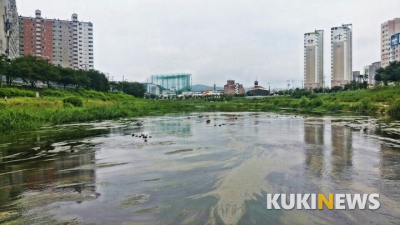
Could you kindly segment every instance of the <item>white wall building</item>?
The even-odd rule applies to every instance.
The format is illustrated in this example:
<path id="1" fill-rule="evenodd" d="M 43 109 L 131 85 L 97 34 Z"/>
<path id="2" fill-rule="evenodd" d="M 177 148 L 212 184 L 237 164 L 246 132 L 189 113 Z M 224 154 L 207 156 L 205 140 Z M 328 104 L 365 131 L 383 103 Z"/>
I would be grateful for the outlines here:
<path id="1" fill-rule="evenodd" d="M 76 69 L 83 69 L 85 70 L 94 69 L 93 43 L 93 24 L 89 22 L 79 22 L 77 14 L 73 14 L 72 16 L 73 32 L 72 30 L 73 50 L 73 67 Z"/>
<path id="2" fill-rule="evenodd" d="M 344 24 L 339 27 L 335 27 L 331 28 L 331 87 L 338 86 L 343 86 L 352 80 L 352 30 L 353 28 L 351 24 Z"/>
<path id="3" fill-rule="evenodd" d="M 305 33 L 304 36 L 304 88 L 309 89 L 323 87 L 324 83 L 323 68 L 323 43 L 324 30 L 316 30 L 315 32 Z"/>

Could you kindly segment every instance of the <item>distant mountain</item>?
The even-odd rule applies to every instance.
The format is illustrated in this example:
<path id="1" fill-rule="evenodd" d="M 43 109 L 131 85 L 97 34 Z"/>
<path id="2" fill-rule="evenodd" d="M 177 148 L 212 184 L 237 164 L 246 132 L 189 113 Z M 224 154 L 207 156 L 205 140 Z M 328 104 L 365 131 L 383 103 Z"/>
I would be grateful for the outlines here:
<path id="1" fill-rule="evenodd" d="M 192 91 L 201 92 L 199 91 L 212 90 L 215 88 L 213 86 L 209 86 L 200 84 L 195 84 L 197 85 L 192 85 Z M 217 90 L 224 90 L 224 88 L 222 87 L 216 87 Z"/>

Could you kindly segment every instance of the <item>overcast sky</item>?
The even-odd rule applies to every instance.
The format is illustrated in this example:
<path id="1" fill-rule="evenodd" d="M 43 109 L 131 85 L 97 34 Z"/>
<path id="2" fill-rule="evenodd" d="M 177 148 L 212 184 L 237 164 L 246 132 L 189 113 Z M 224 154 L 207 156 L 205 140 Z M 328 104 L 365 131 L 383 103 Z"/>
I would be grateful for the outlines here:
<path id="1" fill-rule="evenodd" d="M 130 81 L 144 81 L 153 74 L 189 73 L 193 74 L 193 84 L 201 84 L 223 86 L 227 79 L 233 79 L 247 87 L 252 86 L 257 76 L 261 85 L 267 87 L 270 81 L 271 87 L 286 87 L 286 80 L 293 80 L 300 86 L 304 76 L 303 67 L 303 43 L 304 33 L 320 29 L 325 30 L 324 63 L 326 79 L 330 84 L 330 28 L 345 23 L 353 23 L 353 70 L 362 70 L 365 65 L 380 60 L 380 23 L 400 16 L 400 0 L 246 0 L 241 1 L 231 0 L 70 0 L 17 0 L 18 14 L 25 16 L 34 16 L 35 9 L 40 9 L 43 17 L 70 20 L 73 12 L 77 13 L 79 21 L 92 22 L 94 27 L 94 41 L 95 69 L 108 73 L 116 80 L 121 80 L 123 75 Z"/>

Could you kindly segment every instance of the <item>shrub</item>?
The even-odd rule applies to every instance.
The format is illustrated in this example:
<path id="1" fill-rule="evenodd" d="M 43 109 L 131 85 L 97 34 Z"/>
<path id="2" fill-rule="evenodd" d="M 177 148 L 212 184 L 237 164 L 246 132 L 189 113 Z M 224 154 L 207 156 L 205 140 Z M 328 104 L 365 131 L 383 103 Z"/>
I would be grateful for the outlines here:
<path id="1" fill-rule="evenodd" d="M 373 103 L 371 99 L 367 98 L 363 98 L 365 99 L 362 99 L 357 103 L 351 107 L 352 110 L 358 112 L 372 112 L 376 111 L 379 107 L 375 104 Z"/>
<path id="2" fill-rule="evenodd" d="M 231 95 L 229 95 L 225 97 L 225 101 L 232 101 L 233 100 L 233 96 Z"/>
<path id="3" fill-rule="evenodd" d="M 76 107 L 81 107 L 83 106 L 83 102 L 80 98 L 76 97 L 68 97 L 70 98 L 65 98 L 63 101 L 64 104 L 67 104 L 68 103 Z"/>
<path id="4" fill-rule="evenodd" d="M 392 116 L 396 116 L 396 117 L 400 116 L 400 99 L 398 99 L 394 101 L 390 106 L 388 110 L 388 114 Z"/>
<path id="5" fill-rule="evenodd" d="M 299 102 L 299 106 L 303 108 L 304 108 L 308 105 L 309 101 L 309 99 L 303 96 L 303 98 L 302 96 Z"/>
<path id="6" fill-rule="evenodd" d="M 299 107 L 299 103 L 295 102 L 291 102 L 289 105 L 289 107 L 294 108 L 298 108 Z"/>
<path id="7" fill-rule="evenodd" d="M 326 107 L 328 111 L 336 112 L 337 111 L 341 110 L 342 108 L 341 104 L 337 101 L 335 101 L 327 105 L 327 107 Z"/>
<path id="8" fill-rule="evenodd" d="M 63 104 L 63 107 L 66 108 L 75 108 L 73 107 L 75 106 L 70 103 L 67 102 Z"/>
<path id="9" fill-rule="evenodd" d="M 53 97 L 66 97 L 66 92 L 64 91 L 54 90 L 50 89 L 46 89 L 42 91 L 41 90 L 41 94 L 42 96 Z"/>
<path id="10" fill-rule="evenodd" d="M 37 94 L 33 91 L 29 90 L 23 90 L 16 88 L 5 87 L 1 87 L 0 90 L 0 96 L 5 97 L 3 96 L 14 97 L 35 97 L 36 95 Z"/>
<path id="11" fill-rule="evenodd" d="M 315 108 L 323 105 L 324 103 L 322 99 L 318 97 L 313 99 L 309 102 L 309 106 L 311 107 L 315 107 Z"/>

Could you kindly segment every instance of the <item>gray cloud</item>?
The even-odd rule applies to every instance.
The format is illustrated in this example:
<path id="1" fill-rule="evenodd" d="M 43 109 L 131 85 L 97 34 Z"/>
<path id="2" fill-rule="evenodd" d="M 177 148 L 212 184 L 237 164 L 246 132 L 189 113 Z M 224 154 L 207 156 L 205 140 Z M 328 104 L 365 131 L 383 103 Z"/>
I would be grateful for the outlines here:
<path id="1" fill-rule="evenodd" d="M 267 86 L 268 81 L 272 87 L 285 87 L 286 80 L 295 80 L 298 86 L 303 78 L 303 34 L 318 29 L 325 29 L 325 76 L 330 82 L 330 28 L 345 23 L 354 24 L 353 70 L 361 70 L 364 66 L 380 59 L 380 23 L 400 16 L 400 1 L 388 0 L 375 1 L 371 0 L 313 0 L 247 1 L 223 0 L 219 1 L 203 0 L 120 0 L 116 1 L 106 0 L 50 0 L 17 0 L 19 14 L 26 16 L 34 15 L 34 9 L 41 9 L 43 16 L 49 18 L 70 19 L 72 12 L 77 12 L 80 20 L 94 22 L 95 60 L 95 68 L 108 73 L 119 81 L 123 76 L 130 81 L 143 81 L 152 74 L 193 73 L 193 84 L 201 83 L 211 85 L 215 82 L 221 87 L 229 78 L 250 87 L 257 76 L 261 85 Z"/>

